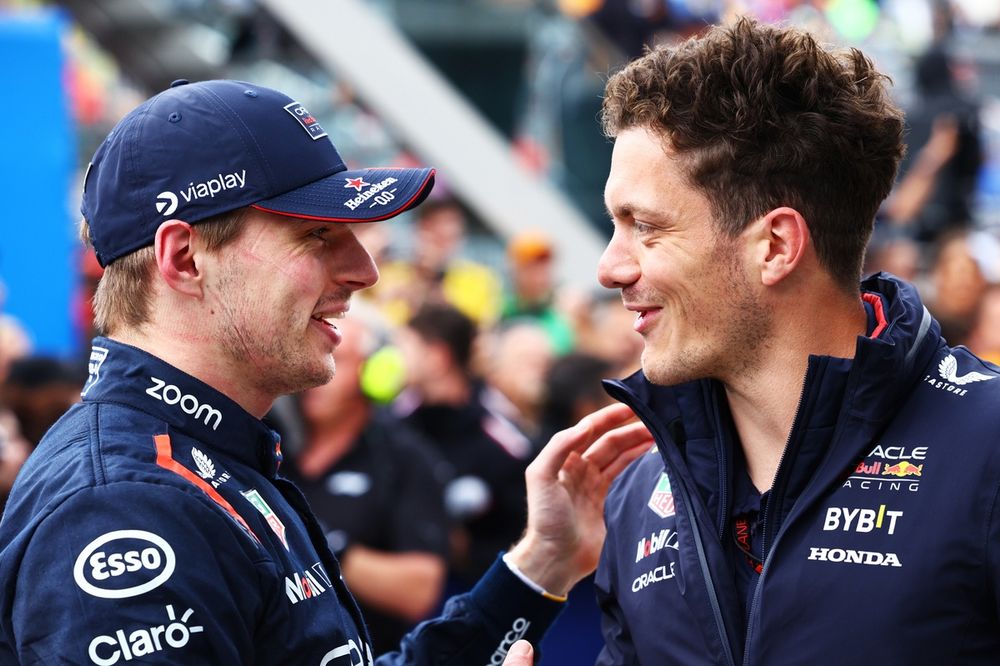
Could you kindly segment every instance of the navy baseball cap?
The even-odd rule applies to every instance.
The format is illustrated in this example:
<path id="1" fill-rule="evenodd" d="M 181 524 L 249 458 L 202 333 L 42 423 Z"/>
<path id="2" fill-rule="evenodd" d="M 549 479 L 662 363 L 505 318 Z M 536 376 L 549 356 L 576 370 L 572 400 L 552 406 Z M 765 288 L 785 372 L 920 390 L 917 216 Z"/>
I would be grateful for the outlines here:
<path id="1" fill-rule="evenodd" d="M 190 83 L 179 80 L 129 113 L 113 129 L 95 153 L 85 178 L 81 210 L 90 227 L 90 239 L 102 267 L 135 250 L 153 244 L 157 227 L 169 218 L 193 223 L 245 206 L 292 217 L 331 222 L 369 222 L 390 218 L 421 203 L 433 186 L 435 171 L 430 168 L 388 168 L 348 169 L 321 126 L 305 107 L 276 90 L 240 81 L 218 80 Z"/>

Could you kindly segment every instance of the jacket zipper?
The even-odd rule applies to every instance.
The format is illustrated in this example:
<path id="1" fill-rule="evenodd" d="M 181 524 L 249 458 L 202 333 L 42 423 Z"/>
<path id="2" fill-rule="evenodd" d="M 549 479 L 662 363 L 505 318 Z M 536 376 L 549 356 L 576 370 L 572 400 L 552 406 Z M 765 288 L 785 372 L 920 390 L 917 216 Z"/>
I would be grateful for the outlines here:
<path id="1" fill-rule="evenodd" d="M 732 649 L 730 645 L 727 631 L 715 587 L 714 579 L 709 566 L 701 537 L 701 533 L 694 510 L 691 495 L 685 483 L 678 475 L 678 488 L 684 495 L 684 504 L 687 517 L 691 526 L 698 556 L 700 568 L 709 594 L 709 598 L 718 631 L 721 641 L 726 662 L 730 666 L 736 666 Z M 654 434 L 658 446 L 667 440 L 656 426 L 658 422 L 652 418 L 646 405 L 637 399 L 631 391 L 625 385 L 618 381 L 608 382 L 608 384 L 622 392 L 620 398 L 628 398 L 622 401 L 631 408 Z"/>
<path id="2" fill-rule="evenodd" d="M 808 364 L 797 406 L 793 423 L 781 455 L 772 488 L 772 496 L 765 507 L 761 525 L 762 535 L 761 548 L 763 559 L 761 572 L 757 580 L 749 612 L 742 666 L 749 666 L 749 660 L 754 618 L 762 588 L 764 579 L 768 571 L 771 550 L 768 549 L 767 536 L 768 519 L 776 497 L 775 490 L 780 490 L 778 480 L 784 481 L 783 469 L 787 452 L 797 430 L 800 426 L 800 417 L 807 390 L 813 378 L 815 365 L 811 360 Z M 778 539 L 776 534 L 775 543 Z"/>
<path id="3" fill-rule="evenodd" d="M 720 508 L 719 512 L 721 519 L 719 523 L 718 536 L 721 543 L 726 538 L 729 522 L 729 474 L 731 466 L 731 456 L 727 455 L 727 443 L 722 435 L 724 431 L 719 412 L 719 395 L 713 395 L 711 402 L 716 432 L 720 433 L 720 437 L 716 439 L 718 448 L 717 453 L 719 460 Z"/>

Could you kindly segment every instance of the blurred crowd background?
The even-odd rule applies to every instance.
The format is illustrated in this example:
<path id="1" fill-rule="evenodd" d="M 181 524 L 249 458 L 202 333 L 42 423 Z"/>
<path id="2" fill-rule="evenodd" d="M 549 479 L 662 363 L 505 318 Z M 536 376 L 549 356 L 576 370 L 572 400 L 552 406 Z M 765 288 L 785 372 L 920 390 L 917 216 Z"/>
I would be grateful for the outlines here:
<path id="1" fill-rule="evenodd" d="M 299 483 L 322 522 L 347 579 L 367 612 L 379 652 L 389 649 L 407 628 L 436 610 L 446 594 L 465 589 L 520 532 L 524 519 L 523 469 L 552 434 L 608 401 L 598 381 L 637 370 L 641 343 L 616 294 L 599 289 L 593 276 L 596 258 L 611 229 L 601 198 L 612 146 L 598 127 L 601 92 L 607 75 L 652 44 L 675 42 L 741 13 L 806 26 L 830 43 L 862 48 L 892 77 L 898 102 L 907 112 L 908 152 L 895 189 L 879 215 L 865 271 L 886 270 L 915 282 L 951 344 L 964 344 L 991 361 L 1000 362 L 1000 2 L 993 0 L 319 0 L 0 0 L 0 143 L 0 229 L 0 508 L 20 465 L 50 425 L 80 396 L 92 330 L 89 300 L 102 269 L 75 239 L 81 183 L 88 158 L 119 117 L 175 79 L 240 78 L 282 89 L 312 110 L 350 166 L 428 164 L 439 166 L 438 185 L 425 205 L 393 222 L 359 226 L 359 234 L 380 265 L 381 282 L 355 301 L 337 357 L 338 377 L 329 385 L 279 401 L 267 418 L 282 434 L 286 459 L 282 471 Z M 544 663 L 592 663 L 601 642 L 592 589 L 585 582 L 543 646 Z"/>

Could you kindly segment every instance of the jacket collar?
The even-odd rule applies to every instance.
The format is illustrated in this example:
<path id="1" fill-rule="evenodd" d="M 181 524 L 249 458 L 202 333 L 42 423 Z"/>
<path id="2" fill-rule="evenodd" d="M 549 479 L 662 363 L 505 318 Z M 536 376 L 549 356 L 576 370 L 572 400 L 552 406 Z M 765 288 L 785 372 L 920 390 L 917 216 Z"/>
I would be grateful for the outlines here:
<path id="1" fill-rule="evenodd" d="M 799 496 L 813 479 L 821 463 L 828 465 L 829 473 L 818 476 L 836 478 L 837 469 L 848 466 L 853 458 L 864 454 L 860 449 L 878 437 L 943 343 L 938 324 L 930 317 L 912 286 L 882 272 L 862 282 L 861 290 L 872 316 L 870 333 L 878 332 L 877 337 L 858 336 L 854 360 L 812 355 L 796 421 L 796 431 L 806 434 L 803 446 L 795 446 L 789 499 Z M 689 484 L 696 486 L 717 526 L 725 525 L 727 508 L 725 475 L 719 471 L 728 468 L 735 442 L 722 386 L 713 380 L 700 380 L 673 386 L 657 386 L 647 380 L 641 370 L 626 379 L 604 384 L 612 396 L 633 406 L 657 437 L 662 457 L 676 473 L 683 473 L 677 463 L 690 470 Z M 835 429 L 850 431 L 851 437 L 831 439 Z M 829 450 L 843 440 L 838 451 Z"/>
<path id="2" fill-rule="evenodd" d="M 927 311 L 913 286 L 886 273 L 877 273 L 861 283 L 862 293 L 875 295 L 881 299 L 887 323 L 885 330 L 876 338 L 859 337 L 848 388 L 850 415 L 874 423 L 883 423 L 892 416 L 901 397 L 907 395 L 926 367 L 944 344 L 940 336 L 940 326 Z"/>
<path id="3" fill-rule="evenodd" d="M 161 420 L 169 430 L 181 432 L 257 469 L 267 476 L 275 475 L 281 458 L 279 441 L 276 433 L 229 398 L 203 382 L 183 372 L 144 350 L 103 337 L 96 337 L 93 342 L 89 363 L 89 376 L 81 394 L 85 402 L 117 403 L 127 405 Z"/>
<path id="4" fill-rule="evenodd" d="M 854 397 L 851 405 L 852 415 L 878 423 L 892 414 L 890 407 L 918 381 L 922 371 L 935 355 L 942 344 L 939 325 L 926 310 L 913 286 L 886 273 L 877 273 L 861 283 L 861 293 L 871 295 L 866 300 L 883 313 L 885 324 L 875 337 L 858 336 L 848 390 Z M 696 408 L 718 395 L 710 380 L 699 380 L 669 387 L 653 385 L 640 370 L 620 382 L 611 382 L 626 387 L 633 399 L 645 404 L 662 419 L 669 422 L 683 417 L 683 429 L 689 436 L 698 432 L 709 434 L 713 424 L 704 420 L 704 409 Z M 686 402 L 684 410 L 679 409 L 678 401 Z M 812 357 L 812 361 L 828 357 Z"/>

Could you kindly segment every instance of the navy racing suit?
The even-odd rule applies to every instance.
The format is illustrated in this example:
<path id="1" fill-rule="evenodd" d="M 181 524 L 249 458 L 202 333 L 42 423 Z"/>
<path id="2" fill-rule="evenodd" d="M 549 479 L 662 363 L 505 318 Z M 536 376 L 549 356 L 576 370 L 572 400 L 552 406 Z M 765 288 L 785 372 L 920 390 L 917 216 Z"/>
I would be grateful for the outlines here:
<path id="1" fill-rule="evenodd" d="M 100 666 L 129 663 L 355 665 L 373 663 L 365 625 L 318 524 L 298 489 L 279 474 L 280 450 L 276 434 L 221 393 L 142 350 L 102 338 L 95 339 L 82 403 L 69 410 L 47 434 L 19 474 L 0 527 L 0 664 L 96 664 Z M 528 589 L 499 559 L 470 593 L 450 600 L 441 618 L 425 622 L 404 639 L 401 651 L 380 657 L 378 664 L 500 664 L 511 643 L 522 637 L 537 642 L 561 606 Z"/>

